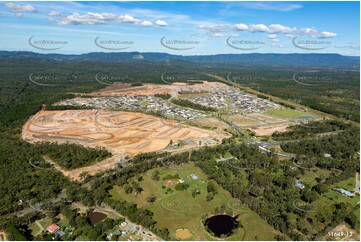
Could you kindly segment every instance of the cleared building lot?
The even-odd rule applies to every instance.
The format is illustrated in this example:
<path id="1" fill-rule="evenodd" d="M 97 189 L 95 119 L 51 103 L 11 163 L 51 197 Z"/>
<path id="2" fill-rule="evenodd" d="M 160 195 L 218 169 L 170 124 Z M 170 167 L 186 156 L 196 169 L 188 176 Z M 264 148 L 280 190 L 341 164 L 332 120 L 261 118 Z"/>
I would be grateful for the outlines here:
<path id="1" fill-rule="evenodd" d="M 222 138 L 216 132 L 186 125 L 180 124 L 176 122 L 141 113 L 114 111 L 92 110 L 78 110 L 46 111 L 42 110 L 30 118 L 24 126 L 22 134 L 23 139 L 32 143 L 45 141 L 63 143 L 69 142 L 82 145 L 88 147 L 104 147 L 114 155 L 110 158 L 90 166 L 77 169 L 67 172 L 72 178 L 77 179 L 81 172 L 85 171 L 92 174 L 108 169 L 113 168 L 127 156 L 133 156 L 141 153 L 157 151 L 165 148 L 173 141 L 191 140 L 193 144 L 187 144 L 181 148 L 191 148 L 207 144 L 215 144 L 220 142 Z M 75 176 L 71 173 L 77 173 Z"/>

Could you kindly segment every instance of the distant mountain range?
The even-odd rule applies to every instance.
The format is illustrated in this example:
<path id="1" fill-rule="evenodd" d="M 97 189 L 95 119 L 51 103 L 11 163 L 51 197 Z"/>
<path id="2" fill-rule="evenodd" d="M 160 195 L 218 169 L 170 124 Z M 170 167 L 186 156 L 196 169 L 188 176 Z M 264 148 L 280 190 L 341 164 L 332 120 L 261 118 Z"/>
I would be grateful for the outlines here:
<path id="1" fill-rule="evenodd" d="M 229 54 L 207 55 L 196 55 L 190 56 L 176 55 L 165 53 L 156 53 L 147 52 L 143 53 L 139 52 L 114 52 L 110 53 L 98 52 L 94 52 L 76 55 L 56 54 L 45 54 L 23 51 L 0 51 L 0 58 L 48 58 L 60 61 L 88 61 L 111 62 L 128 62 L 141 61 L 160 62 L 173 60 L 192 62 L 203 64 L 235 65 L 242 66 L 257 66 L 280 67 L 323 67 L 357 69 L 359 69 L 360 61 L 360 57 L 354 56 L 343 56 L 339 54 L 320 54 L 316 53 L 304 54 L 262 54 L 258 53 L 242 54 Z"/>

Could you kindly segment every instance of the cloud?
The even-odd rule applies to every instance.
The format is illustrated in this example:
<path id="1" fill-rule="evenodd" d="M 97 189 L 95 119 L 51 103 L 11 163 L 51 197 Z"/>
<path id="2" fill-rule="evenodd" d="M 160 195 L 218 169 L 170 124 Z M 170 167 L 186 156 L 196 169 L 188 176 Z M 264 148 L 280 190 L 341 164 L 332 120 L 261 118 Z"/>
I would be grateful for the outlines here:
<path id="1" fill-rule="evenodd" d="M 330 38 L 335 37 L 338 35 L 335 33 L 324 31 L 325 32 L 322 32 L 319 34 L 319 38 Z"/>
<path id="2" fill-rule="evenodd" d="M 48 15 L 49 16 L 56 16 L 60 15 L 60 12 L 55 11 L 51 11 Z"/>
<path id="3" fill-rule="evenodd" d="M 145 26 L 151 26 L 154 24 L 152 22 L 148 21 L 143 21 L 138 25 Z"/>
<path id="4" fill-rule="evenodd" d="M 241 31 L 245 31 L 249 29 L 248 25 L 241 23 L 239 24 L 235 24 L 234 26 L 235 30 Z"/>
<path id="5" fill-rule="evenodd" d="M 168 25 L 167 22 L 166 22 L 162 20 L 158 20 L 154 23 L 158 26 L 164 27 Z"/>
<path id="6" fill-rule="evenodd" d="M 290 38 L 294 38 L 298 36 L 299 35 L 307 35 L 314 38 L 330 38 L 335 37 L 338 35 L 336 33 L 324 31 L 320 32 L 316 29 L 312 27 L 313 28 L 302 28 L 299 30 L 295 27 L 290 27 L 279 24 L 273 24 L 266 26 L 268 25 L 262 24 L 252 24 L 248 25 L 243 23 L 238 23 L 233 26 L 233 29 L 237 31 L 247 31 L 253 33 L 267 33 L 269 39 L 274 39 L 278 38 L 276 34 L 283 34 L 288 37 Z"/>
<path id="7" fill-rule="evenodd" d="M 299 32 L 300 32 L 301 35 L 307 35 L 314 38 L 332 38 L 337 36 L 337 34 L 335 33 L 325 31 L 321 32 L 320 32 L 316 29 L 313 27 L 311 28 L 301 28 Z"/>
<path id="8" fill-rule="evenodd" d="M 243 23 L 239 23 L 234 25 L 234 29 L 238 31 L 239 31 L 260 32 L 272 34 L 280 33 L 284 34 L 288 34 L 293 32 L 297 29 L 295 28 L 288 27 L 280 24 L 272 24 L 268 26 L 267 26 L 263 24 L 252 24 L 248 25 Z"/>
<path id="9" fill-rule="evenodd" d="M 118 15 L 111 13 L 99 13 L 89 12 L 85 14 L 74 13 L 69 15 L 65 14 L 55 11 L 51 11 L 48 15 L 50 21 L 54 21 L 60 25 L 96 25 L 112 23 L 132 24 L 140 26 L 144 26 L 148 27 L 153 26 L 152 22 L 145 20 L 141 20 L 127 14 L 125 15 Z M 162 20 L 159 24 L 161 26 L 165 26 L 168 24 Z"/>
<path id="10" fill-rule="evenodd" d="M 56 19 L 55 20 L 58 24 L 63 25 L 90 25 L 105 24 L 116 20 L 117 18 L 118 17 L 114 14 L 108 13 L 97 13 L 89 12 L 87 13 L 82 15 L 78 13 L 74 13 L 70 15 L 58 14 Z"/>
<path id="11" fill-rule="evenodd" d="M 275 43 L 271 43 L 270 46 L 270 47 L 275 48 L 285 48 L 285 46 L 280 44 Z"/>
<path id="12" fill-rule="evenodd" d="M 215 38 L 219 37 L 223 37 L 227 36 L 221 33 L 216 32 L 214 33 L 213 33 L 209 36 L 211 37 L 215 37 Z"/>
<path id="13" fill-rule="evenodd" d="M 275 34 L 269 34 L 268 37 L 270 39 L 277 39 L 277 35 Z"/>
<path id="14" fill-rule="evenodd" d="M 36 10 L 32 5 L 28 4 L 23 5 L 11 3 L 7 3 L 6 2 L 5 7 L 8 9 L 14 12 L 36 12 Z"/>
<path id="15" fill-rule="evenodd" d="M 32 5 L 28 4 L 22 4 L 24 5 L 11 3 L 6 3 L 5 6 L 8 9 L 14 13 L 15 13 L 15 15 L 19 17 L 23 16 L 23 13 L 32 13 L 36 12 L 36 10 Z"/>
<path id="16" fill-rule="evenodd" d="M 292 11 L 294 10 L 303 8 L 303 6 L 299 4 L 275 3 L 274 1 L 273 3 L 251 2 L 244 2 L 246 3 L 241 3 L 241 7 L 251 9 L 261 10 L 268 11 L 278 11 L 285 12 Z"/>
<path id="17" fill-rule="evenodd" d="M 136 24 L 142 21 L 138 19 L 137 19 L 132 16 L 128 15 L 123 15 L 125 16 L 119 16 L 119 21 L 123 23 L 131 23 Z"/>
<path id="18" fill-rule="evenodd" d="M 227 30 L 228 28 L 229 30 L 229 26 L 224 24 L 211 24 L 207 25 L 199 25 L 198 27 L 199 29 L 203 29 L 216 33 L 223 32 Z"/>

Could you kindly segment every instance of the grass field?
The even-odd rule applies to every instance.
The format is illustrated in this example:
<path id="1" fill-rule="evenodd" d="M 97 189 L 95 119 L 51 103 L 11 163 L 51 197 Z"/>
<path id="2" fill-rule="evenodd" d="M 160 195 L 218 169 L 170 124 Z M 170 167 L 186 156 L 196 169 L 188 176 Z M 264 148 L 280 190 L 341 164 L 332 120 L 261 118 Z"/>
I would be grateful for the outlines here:
<path id="1" fill-rule="evenodd" d="M 350 204 L 351 206 L 355 206 L 359 203 L 360 199 L 360 197 L 359 195 L 355 195 L 355 196 L 351 198 L 347 197 L 336 191 L 330 189 L 330 190 L 323 195 L 329 199 L 333 200 L 336 202 L 342 202 Z M 355 177 L 350 177 L 349 179 L 342 181 L 332 186 L 332 188 L 343 188 L 351 192 L 353 192 L 355 187 Z"/>
<path id="2" fill-rule="evenodd" d="M 300 111 L 287 108 L 283 109 L 273 109 L 267 110 L 266 114 L 277 117 L 291 119 L 298 119 L 302 117 L 313 117 L 308 114 Z"/>
<path id="3" fill-rule="evenodd" d="M 37 221 L 43 226 L 43 227 L 45 231 L 47 227 L 52 224 L 52 219 L 48 217 L 46 217 L 40 220 Z M 32 232 L 31 232 L 33 236 L 38 235 L 36 234 L 40 233 L 40 229 L 38 225 L 34 222 L 35 223 L 32 223 L 29 227 Z"/>
<path id="4" fill-rule="evenodd" d="M 304 175 L 300 175 L 299 178 L 300 178 L 299 181 L 307 186 L 311 187 L 317 185 L 318 183 L 315 179 L 319 177 L 324 179 L 330 176 L 331 171 L 324 169 L 316 168 L 312 170 L 306 170 L 304 171 Z"/>
<path id="5" fill-rule="evenodd" d="M 116 186 L 111 189 L 110 193 L 114 199 L 121 198 L 136 203 L 139 207 L 146 208 L 154 212 L 154 217 L 157 222 L 157 227 L 161 228 L 168 227 L 172 240 L 177 240 L 175 234 L 178 229 L 188 229 L 192 235 L 188 240 L 217 240 L 218 238 L 212 237 L 205 229 L 201 221 L 203 216 L 210 216 L 215 213 L 215 209 L 224 206 L 226 211 L 234 216 L 239 215 L 238 220 L 243 226 L 243 228 L 239 228 L 236 233 L 225 239 L 228 240 L 274 240 L 274 236 L 280 233 L 271 227 L 255 213 L 251 212 L 242 212 L 235 208 L 232 209 L 227 206 L 227 202 L 233 199 L 230 194 L 214 182 L 217 188 L 218 192 L 210 202 L 206 200 L 208 180 L 207 176 L 197 167 L 191 164 L 187 164 L 169 168 L 157 168 L 146 172 L 143 176 L 143 180 L 139 185 L 145 190 L 137 195 L 133 194 L 126 194 L 122 187 Z M 168 175 L 177 175 L 190 186 L 187 190 L 179 191 L 174 189 L 176 185 L 173 185 L 166 188 L 162 188 L 165 180 L 161 179 Z M 160 181 L 155 181 L 151 179 L 152 173 L 156 170 L 160 171 Z M 154 203 L 147 203 L 146 198 L 151 195 L 155 195 L 157 199 Z M 192 196 L 192 192 L 196 189 L 201 193 L 195 197 Z M 199 178 L 195 180 L 190 177 L 191 173 L 195 175 Z"/>

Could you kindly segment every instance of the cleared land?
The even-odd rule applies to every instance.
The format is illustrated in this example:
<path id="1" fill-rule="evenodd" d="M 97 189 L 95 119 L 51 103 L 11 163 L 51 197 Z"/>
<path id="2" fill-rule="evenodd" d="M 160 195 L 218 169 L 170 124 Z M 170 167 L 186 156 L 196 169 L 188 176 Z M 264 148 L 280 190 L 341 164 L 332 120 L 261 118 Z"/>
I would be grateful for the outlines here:
<path id="1" fill-rule="evenodd" d="M 228 127 L 225 123 L 218 119 L 214 118 L 201 118 L 203 119 L 198 119 L 193 122 L 195 123 L 206 127 L 213 128 L 227 129 Z"/>
<path id="2" fill-rule="evenodd" d="M 283 118 L 295 119 L 306 118 L 312 118 L 314 117 L 304 112 L 303 112 L 296 110 L 290 109 L 286 108 L 288 109 L 280 109 L 276 110 L 276 109 L 269 110 L 268 109 L 267 114 L 278 117 Z"/>
<path id="3" fill-rule="evenodd" d="M 259 125 L 263 123 L 255 119 L 250 118 L 240 114 L 235 114 L 237 115 L 228 115 L 224 116 L 224 118 L 225 120 L 234 124 L 238 126 L 248 126 Z"/>
<path id="4" fill-rule="evenodd" d="M 152 96 L 156 94 L 166 94 L 177 95 L 177 93 L 196 93 L 209 92 L 213 88 L 220 89 L 224 88 L 225 89 L 229 87 L 227 85 L 219 82 L 211 82 L 203 81 L 203 83 L 187 83 L 175 82 L 170 85 L 150 84 L 144 84 L 141 86 L 132 87 L 130 84 L 120 83 L 115 83 L 105 88 L 95 92 L 91 93 L 91 95 L 96 96 L 117 96 L 121 95 L 132 96 Z"/>
<path id="5" fill-rule="evenodd" d="M 153 116 L 140 113 L 113 111 L 85 110 L 47 111 L 42 110 L 30 118 L 23 128 L 22 138 L 31 143 L 46 141 L 62 143 L 68 142 L 82 145 L 88 147 L 103 147 L 112 152 L 113 156 L 96 164 L 89 166 L 72 170 L 65 173 L 64 169 L 61 170 L 64 174 L 74 179 L 78 179 L 81 172 L 86 171 L 91 175 L 108 169 L 113 168 L 127 156 L 132 156 L 142 153 L 157 151 L 166 148 L 171 141 L 180 141 L 184 140 L 189 141 L 183 148 L 192 148 L 207 143 L 219 143 L 223 138 L 222 134 L 219 135 L 215 132 L 177 123 L 178 122 L 163 119 Z"/>

